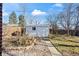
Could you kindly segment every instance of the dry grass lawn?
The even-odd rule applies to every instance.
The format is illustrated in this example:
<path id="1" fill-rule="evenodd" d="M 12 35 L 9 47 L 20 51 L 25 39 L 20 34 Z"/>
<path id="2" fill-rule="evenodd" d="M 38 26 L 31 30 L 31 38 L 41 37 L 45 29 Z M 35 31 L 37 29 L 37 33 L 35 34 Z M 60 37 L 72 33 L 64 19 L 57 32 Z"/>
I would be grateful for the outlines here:
<path id="1" fill-rule="evenodd" d="M 79 54 L 79 37 L 73 36 L 59 35 L 49 35 L 49 38 L 51 42 L 56 48 L 56 49 L 62 53 L 62 55 L 68 56 L 66 55 L 71 56 L 78 56 Z"/>

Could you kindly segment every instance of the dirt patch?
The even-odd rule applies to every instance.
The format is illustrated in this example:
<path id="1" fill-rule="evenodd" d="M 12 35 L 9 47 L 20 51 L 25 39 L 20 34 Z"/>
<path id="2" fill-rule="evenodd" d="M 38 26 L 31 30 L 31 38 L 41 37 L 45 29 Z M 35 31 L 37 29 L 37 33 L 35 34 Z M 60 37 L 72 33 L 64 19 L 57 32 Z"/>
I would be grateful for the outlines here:
<path id="1" fill-rule="evenodd" d="M 5 55 L 5 54 L 8 54 L 9 56 L 24 56 L 25 55 L 25 56 L 51 56 L 51 53 L 50 50 L 48 48 L 47 44 L 43 40 L 40 40 L 40 41 L 39 40 L 36 40 L 36 42 L 35 45 L 33 45 L 30 47 L 29 48 L 28 47 L 15 47 L 11 49 L 11 47 L 5 48 L 5 50 L 3 51 L 3 53 Z M 28 49 L 27 49 L 28 48 Z"/>

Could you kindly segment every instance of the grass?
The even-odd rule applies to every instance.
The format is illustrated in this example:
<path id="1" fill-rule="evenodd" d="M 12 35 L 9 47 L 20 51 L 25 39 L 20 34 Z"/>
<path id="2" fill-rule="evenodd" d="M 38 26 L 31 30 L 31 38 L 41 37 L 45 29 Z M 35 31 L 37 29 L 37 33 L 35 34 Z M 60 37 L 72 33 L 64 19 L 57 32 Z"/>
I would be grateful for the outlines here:
<path id="1" fill-rule="evenodd" d="M 73 36 L 59 35 L 49 35 L 49 38 L 51 42 L 56 48 L 56 49 L 62 53 L 62 55 L 66 55 L 70 56 L 74 55 L 73 56 L 79 55 L 79 37 Z"/>

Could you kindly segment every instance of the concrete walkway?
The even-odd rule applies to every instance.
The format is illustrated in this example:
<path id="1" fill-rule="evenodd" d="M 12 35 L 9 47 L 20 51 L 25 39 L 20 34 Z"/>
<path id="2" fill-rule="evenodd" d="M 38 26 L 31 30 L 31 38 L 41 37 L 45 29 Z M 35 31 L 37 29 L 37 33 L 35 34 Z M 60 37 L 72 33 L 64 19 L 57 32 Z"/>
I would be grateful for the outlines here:
<path id="1" fill-rule="evenodd" d="M 47 44 L 52 56 L 62 56 L 60 52 L 59 53 L 53 45 L 52 45 L 50 41 L 45 41 L 46 43 Z"/>

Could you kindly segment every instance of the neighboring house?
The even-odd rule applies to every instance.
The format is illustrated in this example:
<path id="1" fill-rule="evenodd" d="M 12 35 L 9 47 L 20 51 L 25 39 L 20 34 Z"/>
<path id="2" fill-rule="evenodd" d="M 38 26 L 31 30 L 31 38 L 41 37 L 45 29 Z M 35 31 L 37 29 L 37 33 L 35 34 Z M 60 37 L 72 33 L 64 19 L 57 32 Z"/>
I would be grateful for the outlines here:
<path id="1" fill-rule="evenodd" d="M 32 36 L 37 37 L 48 37 L 49 31 L 49 26 L 47 25 L 41 25 L 37 24 L 39 25 L 27 25 L 26 28 L 26 33 Z"/>
<path id="2" fill-rule="evenodd" d="M 21 31 L 21 27 L 17 27 L 19 26 L 16 24 L 7 24 L 9 25 L 4 25 L 2 26 L 3 30 L 2 35 L 12 36 L 13 33 L 18 32 L 20 33 Z"/>

